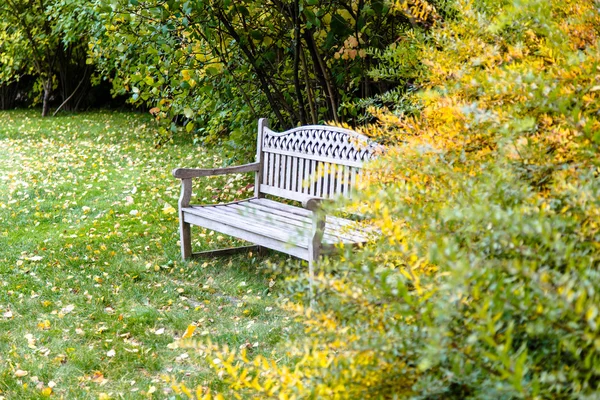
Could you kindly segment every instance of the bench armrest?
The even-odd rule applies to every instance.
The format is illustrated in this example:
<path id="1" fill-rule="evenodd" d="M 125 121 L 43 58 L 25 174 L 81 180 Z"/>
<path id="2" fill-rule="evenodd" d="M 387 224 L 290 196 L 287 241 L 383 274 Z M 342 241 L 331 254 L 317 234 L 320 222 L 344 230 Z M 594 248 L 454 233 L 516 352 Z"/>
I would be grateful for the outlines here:
<path id="1" fill-rule="evenodd" d="M 311 211 L 315 211 L 321 208 L 323 204 L 331 204 L 335 201 L 334 200 L 320 197 L 315 197 L 313 198 L 309 198 L 303 201 L 302 202 L 302 206 L 307 209 Z"/>
<path id="2" fill-rule="evenodd" d="M 181 195 L 178 203 L 180 212 L 181 214 L 181 209 L 189 206 L 192 193 L 192 178 L 211 176 L 235 173 L 240 173 L 256 171 L 260 169 L 260 163 L 257 162 L 253 163 L 223 168 L 209 169 L 183 168 L 177 168 L 172 171 L 173 177 L 181 179 Z"/>
<path id="3" fill-rule="evenodd" d="M 236 166 L 222 168 L 208 169 L 186 168 L 177 168 L 172 171 L 173 177 L 181 179 L 189 179 L 193 178 L 210 176 L 234 173 L 242 173 L 247 172 L 258 171 L 260 167 L 260 163 L 257 162 Z"/>

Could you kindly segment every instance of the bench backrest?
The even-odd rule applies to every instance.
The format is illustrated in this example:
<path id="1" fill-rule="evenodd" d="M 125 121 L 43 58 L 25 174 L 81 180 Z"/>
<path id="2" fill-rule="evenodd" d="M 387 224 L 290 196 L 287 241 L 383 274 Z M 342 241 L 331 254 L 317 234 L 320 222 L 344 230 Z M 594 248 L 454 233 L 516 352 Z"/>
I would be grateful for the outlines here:
<path id="1" fill-rule="evenodd" d="M 258 128 L 257 161 L 262 163 L 262 170 L 257 173 L 255 192 L 258 197 L 264 194 L 268 194 L 292 200 L 302 201 L 311 197 L 331 198 L 340 195 L 349 196 L 358 176 L 360 175 L 363 163 L 382 151 L 382 147 L 374 143 L 367 137 L 351 130 L 336 127 L 316 125 L 304 126 L 283 132 L 275 132 L 269 129 L 267 119 L 260 119 Z"/>

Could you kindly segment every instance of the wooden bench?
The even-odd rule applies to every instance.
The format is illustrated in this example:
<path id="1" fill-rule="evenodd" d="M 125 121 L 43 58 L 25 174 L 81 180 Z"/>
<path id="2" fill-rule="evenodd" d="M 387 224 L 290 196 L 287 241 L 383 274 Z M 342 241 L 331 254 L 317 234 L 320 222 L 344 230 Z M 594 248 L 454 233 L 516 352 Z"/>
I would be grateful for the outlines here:
<path id="1" fill-rule="evenodd" d="M 216 256 L 263 247 L 283 252 L 308 261 L 311 278 L 315 263 L 321 254 L 326 254 L 335 250 L 336 244 L 353 245 L 366 242 L 370 233 L 353 221 L 337 217 L 323 215 L 319 210 L 321 201 L 339 196 L 351 196 L 352 188 L 361 172 L 362 164 L 381 151 L 381 147 L 373 143 L 365 136 L 351 130 L 327 126 L 305 126 L 279 133 L 269 130 L 267 119 L 260 119 L 258 125 L 257 153 L 256 162 L 244 165 L 217 169 L 202 169 L 180 168 L 173 170 L 173 176 L 182 180 L 182 188 L 179 203 L 181 249 L 183 260 L 196 256 Z M 192 187 L 192 178 L 243 172 L 255 172 L 255 192 L 253 198 L 227 204 L 209 205 L 191 205 Z M 196 225 L 251 242 L 257 245 L 192 254 L 190 231 L 190 225 Z M 265 195 L 302 202 L 304 208 L 291 205 L 265 198 Z"/>

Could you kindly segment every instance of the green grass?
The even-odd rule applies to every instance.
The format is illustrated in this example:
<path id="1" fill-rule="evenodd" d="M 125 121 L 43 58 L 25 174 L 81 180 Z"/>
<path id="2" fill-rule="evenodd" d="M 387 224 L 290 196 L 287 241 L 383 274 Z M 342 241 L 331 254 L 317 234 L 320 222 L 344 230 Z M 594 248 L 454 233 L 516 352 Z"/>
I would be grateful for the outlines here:
<path id="1" fill-rule="evenodd" d="M 260 344 L 252 352 L 270 354 L 282 351 L 292 320 L 276 306 L 283 300 L 282 282 L 269 266 L 273 262 L 289 262 L 285 257 L 272 254 L 267 257 L 248 255 L 186 263 L 179 261 L 177 206 L 179 183 L 169 172 L 177 166 L 219 166 L 222 162 L 217 151 L 181 142 L 157 149 L 153 148 L 153 122 L 144 115 L 104 111 L 42 119 L 35 110 L 0 112 L 0 399 L 44 398 L 52 385 L 52 398 L 163 398 L 172 396 L 162 377 L 168 375 L 195 385 L 218 387 L 218 380 L 213 371 L 187 358 L 184 350 L 168 346 L 180 338 L 190 324 L 198 325 L 193 337 L 238 347 L 248 342 Z M 225 201 L 248 194 L 249 176 L 237 175 L 196 182 L 197 201 Z M 197 228 L 193 233 L 195 250 L 234 246 L 234 240 Z"/>

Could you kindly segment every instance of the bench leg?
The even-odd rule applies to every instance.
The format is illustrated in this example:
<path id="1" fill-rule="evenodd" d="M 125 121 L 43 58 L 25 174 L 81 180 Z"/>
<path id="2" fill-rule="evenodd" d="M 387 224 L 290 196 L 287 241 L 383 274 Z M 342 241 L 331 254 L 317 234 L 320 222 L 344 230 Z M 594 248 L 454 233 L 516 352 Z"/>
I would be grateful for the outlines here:
<path id="1" fill-rule="evenodd" d="M 311 239 L 308 244 L 309 280 L 309 293 L 311 306 L 315 307 L 314 284 L 314 273 L 320 256 L 322 239 L 325 228 L 325 216 L 315 213 L 313 217 L 313 234 Z"/>
<path id="2" fill-rule="evenodd" d="M 265 247 L 261 246 L 256 246 L 257 248 L 257 254 L 262 257 L 264 257 L 268 255 L 268 253 L 269 249 Z"/>
<path id="3" fill-rule="evenodd" d="M 183 221 L 183 218 L 180 218 L 180 238 L 181 248 L 182 260 L 186 260 L 190 259 L 192 255 L 191 242 L 191 229 L 190 224 Z"/>
<path id="4" fill-rule="evenodd" d="M 192 193 L 192 178 L 186 178 L 181 180 L 181 195 L 178 204 L 180 228 L 180 241 L 182 257 L 183 260 L 188 260 L 191 256 L 191 233 L 190 224 L 185 222 L 183 209 L 189 206 Z"/>
<path id="5" fill-rule="evenodd" d="M 311 306 L 314 306 L 314 297 L 315 299 L 313 285 L 314 287 L 314 272 L 316 265 L 318 261 L 318 256 L 316 256 L 308 261 L 309 265 L 309 294 Z M 311 250 L 309 247 L 309 251 Z"/>

